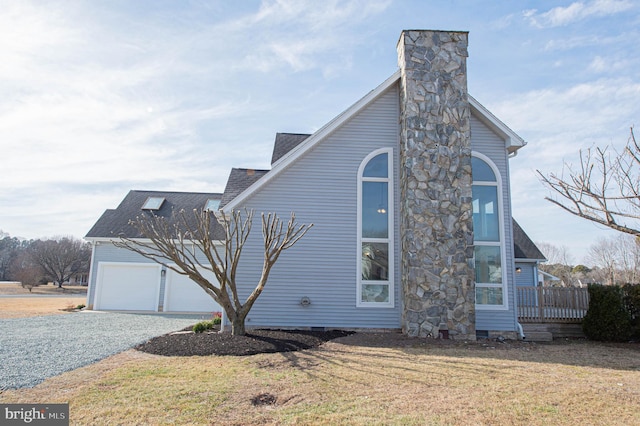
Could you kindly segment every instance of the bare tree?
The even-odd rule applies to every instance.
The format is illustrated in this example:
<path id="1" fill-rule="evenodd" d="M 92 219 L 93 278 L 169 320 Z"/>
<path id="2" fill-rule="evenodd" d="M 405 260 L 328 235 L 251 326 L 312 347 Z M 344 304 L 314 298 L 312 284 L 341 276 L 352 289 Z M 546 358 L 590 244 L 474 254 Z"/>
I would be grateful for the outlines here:
<path id="1" fill-rule="evenodd" d="M 548 264 L 552 264 L 573 265 L 573 257 L 570 253 L 568 248 L 564 245 L 558 246 L 545 242 L 536 242 L 535 244 L 545 256 Z"/>
<path id="2" fill-rule="evenodd" d="M 616 283 L 617 267 L 619 260 L 618 242 L 614 239 L 600 238 L 595 244 L 591 245 L 587 254 L 586 259 L 587 261 L 599 269 L 593 271 L 594 277 L 599 281 L 612 285 Z"/>
<path id="3" fill-rule="evenodd" d="M 639 283 L 638 275 L 640 271 L 640 237 L 636 237 L 626 234 L 620 234 L 616 239 L 618 243 L 618 266 L 619 264 L 618 279 L 618 283 Z"/>
<path id="4" fill-rule="evenodd" d="M 12 277 L 21 283 L 22 287 L 28 289 L 31 293 L 33 288 L 46 282 L 42 268 L 35 262 L 30 254 L 25 250 L 20 250 L 12 260 L 10 270 L 11 268 Z"/>
<path id="5" fill-rule="evenodd" d="M 565 246 L 558 246 L 545 242 L 536 242 L 535 244 L 541 251 L 547 259 L 547 262 L 539 264 L 539 268 L 540 270 L 560 278 L 560 281 L 550 282 L 549 285 L 560 286 L 572 286 L 577 282 L 572 273 L 573 258 L 569 252 L 569 249 Z"/>
<path id="6" fill-rule="evenodd" d="M 245 335 L 245 319 L 257 299 L 263 291 L 272 268 L 282 252 L 294 246 L 313 225 L 297 224 L 293 212 L 286 226 L 274 213 L 262 214 L 262 230 L 264 245 L 264 255 L 261 275 L 254 289 L 243 302 L 238 290 L 237 273 L 241 253 L 252 227 L 253 211 L 246 211 L 244 219 L 239 211 L 232 212 L 229 217 L 221 215 L 219 220 L 225 230 L 225 240 L 218 243 L 212 238 L 216 219 L 215 213 L 208 210 L 194 210 L 194 220 L 183 211 L 178 212 L 173 222 L 164 217 L 153 215 L 140 216 L 130 223 L 135 227 L 146 240 L 121 237 L 121 241 L 114 243 L 117 247 L 129 249 L 180 274 L 187 276 L 197 284 L 222 307 L 231 323 L 233 335 Z M 214 273 L 217 282 L 212 282 L 204 276 L 202 270 Z"/>
<path id="7" fill-rule="evenodd" d="M 596 267 L 589 275 L 595 281 L 610 284 L 636 283 L 638 280 L 640 265 L 640 242 L 637 237 L 626 234 L 620 234 L 613 237 L 600 239 L 594 244 L 590 248 L 587 255 L 587 260 Z"/>
<path id="8" fill-rule="evenodd" d="M 11 263 L 18 253 L 20 246 L 20 241 L 16 238 L 11 238 L 8 234 L 3 237 L 1 236 L 5 234 L 0 230 L 0 250 L 0 281 L 9 280 L 9 271 Z"/>
<path id="9" fill-rule="evenodd" d="M 90 260 L 91 252 L 89 245 L 81 240 L 71 237 L 59 237 L 53 239 L 43 240 L 36 240 L 29 245 L 28 251 L 32 258 L 42 269 L 46 277 L 62 288 L 63 283 L 68 281 L 76 274 L 83 271 L 87 271 Z"/>
<path id="10" fill-rule="evenodd" d="M 579 166 L 576 170 L 566 163 L 560 176 L 553 173 L 546 175 L 538 170 L 537 172 L 543 183 L 558 198 L 546 197 L 548 201 L 577 216 L 608 227 L 615 230 L 640 237 L 640 147 L 637 142 L 632 127 L 627 143 L 621 153 L 605 148 L 588 149 L 585 153 L 581 150 Z"/>

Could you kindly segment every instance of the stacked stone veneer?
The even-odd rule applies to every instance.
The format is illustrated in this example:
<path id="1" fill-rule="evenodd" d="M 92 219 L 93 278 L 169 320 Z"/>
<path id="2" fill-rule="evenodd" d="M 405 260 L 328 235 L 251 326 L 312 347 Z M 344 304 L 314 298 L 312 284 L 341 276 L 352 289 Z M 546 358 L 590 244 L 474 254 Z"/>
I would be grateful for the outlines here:
<path id="1" fill-rule="evenodd" d="M 398 44 L 398 55 L 401 74 L 401 95 L 400 188 L 401 194 L 400 221 L 400 236 L 402 249 L 401 274 L 404 298 L 403 330 L 411 336 L 432 337 L 447 336 L 456 339 L 475 339 L 475 299 L 473 261 L 473 232 L 471 196 L 471 171 L 470 112 L 467 93 L 466 65 L 468 32 L 420 31 L 403 31 Z"/>

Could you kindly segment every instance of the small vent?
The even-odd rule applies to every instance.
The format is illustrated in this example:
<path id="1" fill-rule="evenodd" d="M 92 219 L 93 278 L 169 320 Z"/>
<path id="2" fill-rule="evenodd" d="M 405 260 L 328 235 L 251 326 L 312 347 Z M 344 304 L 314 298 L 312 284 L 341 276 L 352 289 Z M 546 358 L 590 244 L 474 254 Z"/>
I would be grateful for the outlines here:
<path id="1" fill-rule="evenodd" d="M 476 338 L 483 338 L 485 339 L 489 337 L 489 331 L 487 330 L 476 330 Z"/>

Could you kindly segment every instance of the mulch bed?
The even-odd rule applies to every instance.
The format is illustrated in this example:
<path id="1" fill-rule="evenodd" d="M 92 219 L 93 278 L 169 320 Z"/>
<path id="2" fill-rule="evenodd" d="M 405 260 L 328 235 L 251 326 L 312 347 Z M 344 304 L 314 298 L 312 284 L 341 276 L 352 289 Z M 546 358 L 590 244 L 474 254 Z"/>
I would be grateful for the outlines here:
<path id="1" fill-rule="evenodd" d="M 195 333 L 187 331 L 172 333 L 157 337 L 137 346 L 135 349 L 148 353 L 165 356 L 208 356 L 212 355 L 225 356 L 245 356 L 263 353 L 288 352 L 313 348 L 335 338 L 347 336 L 354 333 L 340 330 L 322 331 L 292 330 L 268 330 L 256 329 L 249 332 L 244 336 L 234 336 L 229 333 L 220 333 L 216 330 L 200 333 Z"/>
<path id="2" fill-rule="evenodd" d="M 245 356 L 263 353 L 290 352 L 317 347 L 328 341 L 342 337 L 351 336 L 340 341 L 344 344 L 366 347 L 395 348 L 464 348 L 484 351 L 507 350 L 536 350 L 541 346 L 567 344 L 566 339 L 544 343 L 525 341 L 490 339 L 480 339 L 476 341 L 460 341 L 441 339 L 412 338 L 398 332 L 363 332 L 359 333 L 338 330 L 322 331 L 294 330 L 273 330 L 259 329 L 251 330 L 244 336 L 234 336 L 229 333 L 219 333 L 217 329 L 200 333 L 192 333 L 189 326 L 182 331 L 156 337 L 134 348 L 140 351 L 163 356 Z"/>

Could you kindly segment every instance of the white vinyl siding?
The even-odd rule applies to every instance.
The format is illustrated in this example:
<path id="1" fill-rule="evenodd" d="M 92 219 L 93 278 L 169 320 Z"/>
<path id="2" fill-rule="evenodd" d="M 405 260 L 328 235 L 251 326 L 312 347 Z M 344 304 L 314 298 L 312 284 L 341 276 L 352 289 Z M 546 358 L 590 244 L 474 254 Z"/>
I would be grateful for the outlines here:
<path id="1" fill-rule="evenodd" d="M 254 228 L 243 252 L 238 279 L 242 284 L 241 292 L 245 297 L 258 281 L 262 267 L 263 250 L 259 216 L 260 212 L 276 212 L 285 222 L 293 210 L 299 223 L 313 223 L 314 227 L 291 249 L 283 253 L 275 265 L 263 293 L 250 313 L 247 326 L 372 328 L 401 328 L 401 313 L 398 301 L 398 286 L 393 287 L 394 307 L 362 309 L 356 307 L 356 278 L 357 252 L 354 248 L 357 240 L 358 209 L 357 204 L 358 170 L 361 163 L 372 151 L 385 148 L 393 149 L 393 181 L 397 183 L 398 167 L 397 149 L 399 136 L 399 98 L 397 86 L 393 85 L 359 113 L 319 143 L 246 200 L 239 208 L 256 209 Z M 398 256 L 393 257 L 393 281 L 398 282 Z M 393 190 L 393 208 L 397 212 L 397 184 Z M 303 297 L 308 297 L 311 303 L 307 306 L 300 304 Z M 397 232 L 398 221 L 393 219 L 394 236 Z M 394 238 L 393 249 L 397 253 L 397 242 Z"/>

